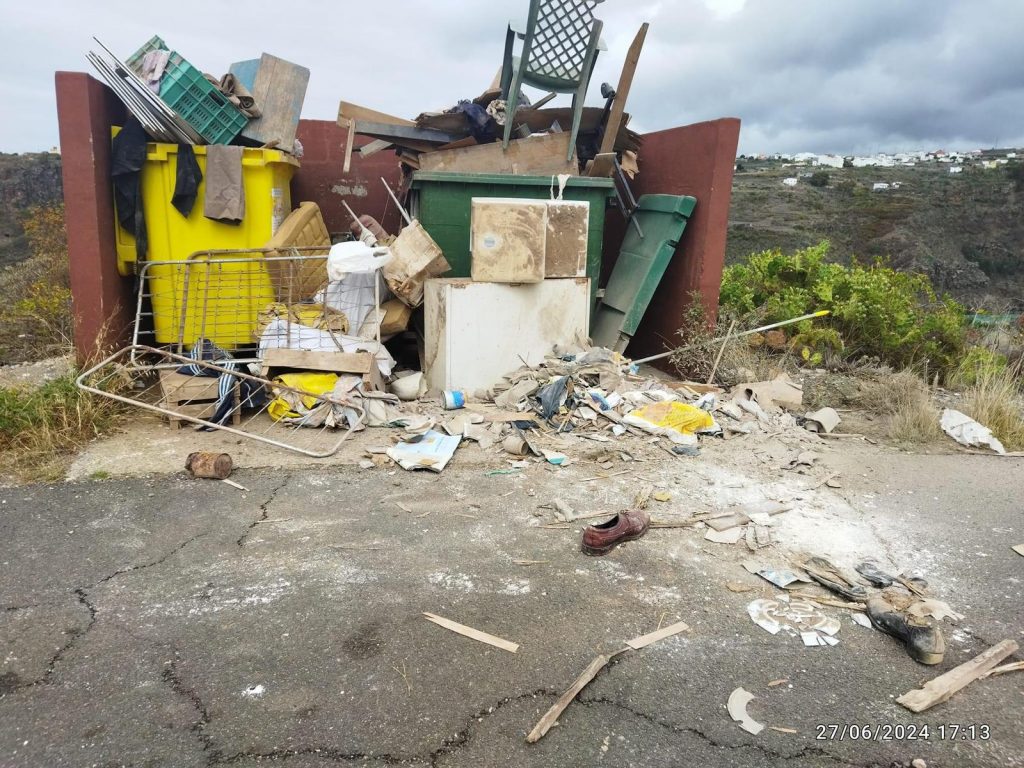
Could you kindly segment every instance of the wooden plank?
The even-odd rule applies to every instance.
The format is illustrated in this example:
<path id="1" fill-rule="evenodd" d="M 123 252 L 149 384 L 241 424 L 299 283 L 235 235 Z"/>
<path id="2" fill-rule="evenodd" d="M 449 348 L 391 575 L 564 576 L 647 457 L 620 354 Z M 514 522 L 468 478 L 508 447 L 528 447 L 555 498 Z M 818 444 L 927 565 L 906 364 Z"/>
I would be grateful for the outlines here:
<path id="1" fill-rule="evenodd" d="M 983 676 L 1005 658 L 1018 650 L 1018 644 L 1012 640 L 1003 640 L 972 659 L 929 681 L 921 688 L 910 691 L 897 698 L 896 702 L 915 713 L 919 713 L 947 700 L 964 687 Z"/>
<path id="2" fill-rule="evenodd" d="M 342 126 L 342 121 L 353 120 L 368 121 L 393 125 L 413 127 L 417 124 L 412 121 L 348 102 L 341 101 L 339 105 L 338 118 L 338 124 Z"/>
<path id="3" fill-rule="evenodd" d="M 611 177 L 615 171 L 615 161 L 616 157 L 613 151 L 605 154 L 599 154 L 588 164 L 587 175 L 590 177 L 597 177 L 604 178 Z"/>
<path id="4" fill-rule="evenodd" d="M 607 665 L 612 657 L 608 655 L 598 655 L 542 717 L 531 731 L 526 739 L 528 743 L 534 743 L 544 736 L 557 721 L 560 715 L 582 689 Z"/>
<path id="5" fill-rule="evenodd" d="M 496 636 L 427 612 L 422 613 L 427 619 L 440 626 L 467 637 L 513 653 L 517 652 L 519 645 Z"/>
<path id="6" fill-rule="evenodd" d="M 276 141 L 278 147 L 289 152 L 293 151 L 296 133 L 310 76 L 310 69 L 263 52 L 258 62 L 255 77 L 252 82 L 251 93 L 262 115 L 249 121 L 241 132 L 241 136 L 264 145 Z"/>
<path id="7" fill-rule="evenodd" d="M 433 144 L 446 144 L 461 138 L 461 136 L 430 129 L 413 126 L 397 125 L 355 118 L 356 132 L 378 138 L 385 138 L 391 140 L 395 143 L 399 143 L 403 140 L 426 142 Z"/>
<path id="8" fill-rule="evenodd" d="M 346 139 L 344 151 L 343 173 L 349 173 L 351 168 L 351 162 L 354 144 L 355 128 L 353 121 L 346 119 L 344 127 L 346 130 Z M 339 125 L 341 125 L 341 121 L 339 118 Z"/>
<path id="9" fill-rule="evenodd" d="M 387 141 L 378 139 L 370 142 L 360 147 L 358 150 L 362 157 L 368 157 L 380 151 L 393 147 L 394 145 Z"/>
<path id="10" fill-rule="evenodd" d="M 610 112 L 606 123 L 599 154 L 613 152 L 620 127 L 622 122 L 625 105 L 648 29 L 649 24 L 645 21 L 642 25 L 628 51 Z"/>
<path id="11" fill-rule="evenodd" d="M 373 356 L 367 352 L 346 353 L 342 352 L 325 352 L 285 349 L 267 349 L 263 357 L 263 371 L 274 368 L 289 368 L 303 370 L 327 371 L 341 373 L 368 374 L 373 366 Z"/>
<path id="12" fill-rule="evenodd" d="M 689 631 L 689 626 L 684 622 L 681 621 L 655 631 L 627 641 L 626 645 L 636 650 L 640 649 L 666 638 L 684 631 Z"/>
<path id="13" fill-rule="evenodd" d="M 575 159 L 567 161 L 569 133 L 560 133 L 522 139 L 510 143 L 507 152 L 503 150 L 500 142 L 456 149 L 440 150 L 424 154 L 420 159 L 421 169 L 427 171 L 439 171 L 473 173 L 510 173 L 520 175 L 556 175 L 562 173 L 578 175 L 578 166 Z"/>

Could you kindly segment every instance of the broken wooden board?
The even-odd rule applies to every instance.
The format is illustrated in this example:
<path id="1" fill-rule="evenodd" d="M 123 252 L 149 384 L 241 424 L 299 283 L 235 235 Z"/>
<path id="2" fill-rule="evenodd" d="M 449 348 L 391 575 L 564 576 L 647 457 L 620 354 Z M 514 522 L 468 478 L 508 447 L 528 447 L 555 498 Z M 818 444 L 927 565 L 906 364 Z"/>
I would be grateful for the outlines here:
<path id="1" fill-rule="evenodd" d="M 614 153 L 611 152 L 603 154 L 598 154 L 587 166 L 587 175 L 591 177 L 609 178 L 615 173 L 615 163 L 616 157 Z"/>
<path id="2" fill-rule="evenodd" d="M 1024 544 L 1019 544 L 1011 547 L 1013 551 L 1022 556 L 1024 556 Z"/>
<path id="3" fill-rule="evenodd" d="M 352 103 L 341 101 L 339 105 L 338 116 L 339 125 L 344 120 L 355 120 L 411 127 L 417 126 L 414 121 L 398 117 Z"/>
<path id="4" fill-rule="evenodd" d="M 608 153 L 614 151 L 619 128 L 622 123 L 625 105 L 650 23 L 644 22 L 635 37 L 627 53 L 606 125 L 605 134 L 602 139 L 599 153 Z"/>
<path id="5" fill-rule="evenodd" d="M 393 143 L 418 151 L 430 151 L 440 145 L 449 143 L 461 137 L 443 132 L 419 128 L 415 126 L 396 125 L 365 120 L 353 119 L 357 134 L 370 136 L 376 139 L 385 139 Z"/>
<path id="6" fill-rule="evenodd" d="M 423 612 L 424 617 L 436 624 L 464 636 L 515 654 L 519 648 L 518 644 L 462 624 L 447 619 L 428 612 Z"/>
<path id="7" fill-rule="evenodd" d="M 542 717 L 528 735 L 526 739 L 528 743 L 534 743 L 544 736 L 557 721 L 560 715 L 576 696 L 608 663 L 613 656 L 602 654 L 595 658 L 573 683 L 558 699 Z"/>
<path id="8" fill-rule="evenodd" d="M 394 145 L 388 141 L 376 139 L 358 148 L 359 153 L 363 157 L 368 157 L 380 151 L 393 147 Z"/>
<path id="9" fill-rule="evenodd" d="M 635 650 L 638 650 L 648 645 L 684 631 L 689 631 L 689 626 L 684 622 L 680 621 L 655 631 L 627 641 L 626 645 Z"/>
<path id="10" fill-rule="evenodd" d="M 910 691 L 897 698 L 896 702 L 913 712 L 919 713 L 947 700 L 970 683 L 982 677 L 1002 660 L 1018 650 L 1018 643 L 1012 640 L 1003 640 L 972 659 L 929 681 L 921 688 Z"/>
<path id="11" fill-rule="evenodd" d="M 436 171 L 470 173 L 509 173 L 519 175 L 537 175 L 578 174 L 578 165 L 575 159 L 566 161 L 569 145 L 569 133 L 561 133 L 532 137 L 511 142 L 507 150 L 503 150 L 501 142 L 450 149 L 440 149 L 424 154 L 420 159 L 421 169 L 425 171 Z"/>
<path id="12" fill-rule="evenodd" d="M 263 358 L 263 372 L 273 369 L 284 368 L 312 371 L 326 371 L 338 373 L 347 373 L 363 375 L 368 374 L 373 366 L 374 356 L 368 352 L 345 353 L 286 349 L 266 349 Z"/>
<path id="13" fill-rule="evenodd" d="M 233 74 L 252 73 L 250 92 L 261 113 L 259 117 L 249 120 L 240 136 L 258 144 L 266 144 L 276 141 L 279 148 L 291 152 L 294 147 L 296 134 L 311 71 L 304 67 L 263 52 L 260 59 L 232 64 L 230 70 Z"/>

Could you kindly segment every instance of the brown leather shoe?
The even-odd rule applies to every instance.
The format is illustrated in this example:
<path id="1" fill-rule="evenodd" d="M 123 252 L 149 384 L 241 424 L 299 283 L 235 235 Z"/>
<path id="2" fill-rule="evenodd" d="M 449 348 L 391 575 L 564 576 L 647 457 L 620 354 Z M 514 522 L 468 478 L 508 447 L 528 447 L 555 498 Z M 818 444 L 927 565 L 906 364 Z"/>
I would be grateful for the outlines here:
<path id="1" fill-rule="evenodd" d="M 622 542 L 638 539 L 646 533 L 649 527 L 649 516 L 645 511 L 635 509 L 621 512 L 602 524 L 588 526 L 583 533 L 581 549 L 585 555 L 601 555 L 605 554 Z"/>

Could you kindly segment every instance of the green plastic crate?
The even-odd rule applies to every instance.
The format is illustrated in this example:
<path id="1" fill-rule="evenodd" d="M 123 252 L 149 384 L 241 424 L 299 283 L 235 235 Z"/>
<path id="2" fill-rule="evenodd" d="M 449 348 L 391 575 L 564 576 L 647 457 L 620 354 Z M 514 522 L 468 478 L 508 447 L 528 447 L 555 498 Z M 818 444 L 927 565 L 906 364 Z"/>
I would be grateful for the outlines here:
<path id="1" fill-rule="evenodd" d="M 211 144 L 227 144 L 237 137 L 249 119 L 194 67 L 177 52 L 172 51 L 160 85 L 160 98 L 185 119 L 204 140 Z"/>
<path id="2" fill-rule="evenodd" d="M 158 36 L 154 36 L 131 56 L 125 60 L 125 64 L 141 76 L 141 68 L 143 60 L 149 52 L 157 50 L 168 50 L 166 43 Z"/>
<path id="3" fill-rule="evenodd" d="M 526 176 L 506 174 L 476 174 L 430 171 L 417 171 L 412 175 L 413 212 L 424 228 L 441 248 L 452 269 L 444 277 L 470 277 L 470 234 L 471 200 L 475 197 L 550 199 L 553 183 L 557 192 L 557 180 L 549 176 Z M 601 267 L 604 224 L 607 200 L 614 195 L 613 179 L 607 178 L 570 177 L 564 191 L 562 199 L 590 202 L 587 259 L 587 275 L 590 279 L 592 300 L 596 293 Z"/>

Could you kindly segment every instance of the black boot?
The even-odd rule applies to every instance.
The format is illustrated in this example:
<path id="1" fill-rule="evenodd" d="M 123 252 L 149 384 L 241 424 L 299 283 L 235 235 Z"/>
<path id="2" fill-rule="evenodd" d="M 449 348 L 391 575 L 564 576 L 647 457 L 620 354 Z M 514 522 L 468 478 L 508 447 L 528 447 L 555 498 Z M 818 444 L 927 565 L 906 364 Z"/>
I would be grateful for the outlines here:
<path id="1" fill-rule="evenodd" d="M 908 653 L 912 659 L 926 665 L 940 664 L 943 659 L 945 648 L 944 639 L 939 627 L 929 618 L 917 618 L 895 608 L 881 596 L 875 596 L 867 600 L 866 612 L 874 626 L 880 630 L 904 641 Z"/>

